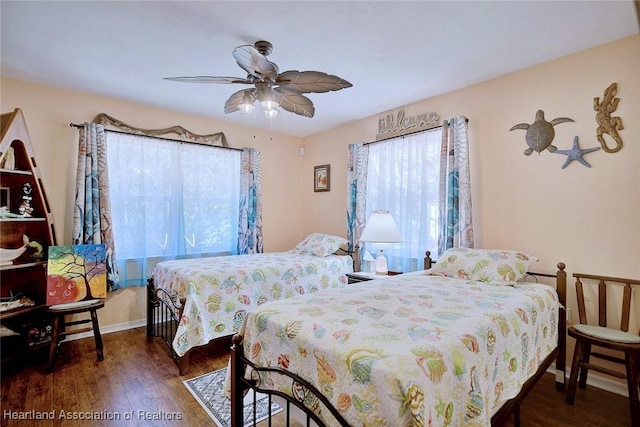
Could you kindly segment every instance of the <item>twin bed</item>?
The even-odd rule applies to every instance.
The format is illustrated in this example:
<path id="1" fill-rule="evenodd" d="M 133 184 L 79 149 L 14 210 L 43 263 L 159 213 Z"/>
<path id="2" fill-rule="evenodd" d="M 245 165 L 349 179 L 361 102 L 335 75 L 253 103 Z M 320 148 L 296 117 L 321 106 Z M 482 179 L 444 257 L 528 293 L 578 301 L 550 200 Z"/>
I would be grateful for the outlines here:
<path id="1" fill-rule="evenodd" d="M 564 388 L 566 274 L 562 262 L 554 274 L 530 273 L 528 268 L 537 259 L 521 252 L 462 249 L 448 250 L 433 268 L 354 284 L 339 290 L 323 290 L 297 298 L 270 302 L 247 313 L 244 323 L 233 341 L 228 387 L 232 404 L 232 426 L 243 426 L 243 395 L 251 389 L 265 393 L 277 400 L 286 410 L 274 417 L 293 418 L 307 425 L 386 425 L 439 426 L 458 425 L 485 426 L 501 424 L 514 414 L 518 425 L 520 403 L 540 377 L 556 362 L 556 385 Z M 544 282 L 555 281 L 553 287 L 539 282 Z"/>
<path id="2" fill-rule="evenodd" d="M 147 291 L 147 337 L 159 336 L 167 343 L 182 375 L 187 373 L 191 349 L 237 333 L 247 312 L 266 302 L 315 292 L 323 289 L 347 286 L 346 274 L 353 271 L 353 261 L 350 255 L 338 255 L 348 242 L 344 238 L 320 233 L 311 233 L 291 251 L 164 261 L 158 264 L 148 282 Z"/>
<path id="3" fill-rule="evenodd" d="M 519 405 L 541 376 L 555 363 L 557 387 L 564 388 L 566 275 L 564 263 L 559 263 L 557 273 L 534 273 L 528 270 L 537 259 L 521 252 L 471 249 L 451 249 L 430 269 L 347 285 L 346 274 L 352 272 L 352 257 L 335 254 L 345 239 L 312 233 L 292 251 L 284 252 L 160 262 L 149 282 L 148 336 L 163 335 L 180 366 L 180 374 L 186 374 L 190 349 L 233 334 L 228 386 L 232 409 L 232 426 L 242 426 L 244 417 L 243 395 L 260 391 L 277 400 L 286 410 L 275 416 L 309 425 L 458 425 L 485 426 L 502 424 L 515 414 L 515 425 L 519 424 Z"/>

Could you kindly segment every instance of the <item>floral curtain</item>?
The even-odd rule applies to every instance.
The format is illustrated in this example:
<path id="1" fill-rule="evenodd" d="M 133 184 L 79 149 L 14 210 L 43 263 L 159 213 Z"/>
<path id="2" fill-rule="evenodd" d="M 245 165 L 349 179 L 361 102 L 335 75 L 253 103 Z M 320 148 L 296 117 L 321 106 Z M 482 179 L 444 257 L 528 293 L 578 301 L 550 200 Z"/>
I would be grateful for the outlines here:
<path id="1" fill-rule="evenodd" d="M 243 148 L 241 158 L 240 210 L 238 233 L 238 254 L 263 253 L 262 214 L 261 174 L 260 163 L 260 152 L 254 148 Z"/>
<path id="2" fill-rule="evenodd" d="M 366 220 L 365 215 L 367 177 L 368 161 L 368 147 L 362 143 L 350 144 L 348 148 L 348 160 L 347 183 L 348 187 L 347 196 L 347 236 L 351 251 L 358 253 L 354 257 L 354 271 L 360 271 L 361 255 L 357 250 L 359 245 L 359 239 L 364 229 Z"/>
<path id="3" fill-rule="evenodd" d="M 120 288 L 119 276 L 117 268 L 112 226 L 109 193 L 109 184 L 107 168 L 107 157 L 104 126 L 91 123 L 85 123 L 83 127 L 79 127 L 79 141 L 73 225 L 72 241 L 74 245 L 85 244 L 106 244 L 107 280 L 107 285 L 109 292 Z"/>
<path id="4" fill-rule="evenodd" d="M 460 116 L 443 122 L 440 158 L 440 193 L 439 197 L 440 219 L 440 234 L 438 242 L 438 257 L 447 249 L 453 247 L 466 247 L 470 248 L 474 246 L 469 158 L 468 123 L 466 117 Z"/>

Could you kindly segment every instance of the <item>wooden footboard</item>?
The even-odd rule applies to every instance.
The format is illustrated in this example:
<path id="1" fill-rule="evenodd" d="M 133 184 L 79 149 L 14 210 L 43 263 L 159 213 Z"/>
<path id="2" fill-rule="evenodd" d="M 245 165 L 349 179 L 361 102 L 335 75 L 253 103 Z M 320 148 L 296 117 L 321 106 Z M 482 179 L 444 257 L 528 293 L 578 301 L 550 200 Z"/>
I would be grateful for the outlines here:
<path id="1" fill-rule="evenodd" d="M 318 408 L 327 408 L 321 412 L 326 415 L 328 410 L 336 420 L 330 424 L 349 425 L 341 415 L 322 394 L 319 390 L 302 378 L 292 373 L 279 368 L 271 367 L 266 368 L 257 366 L 245 358 L 241 335 L 235 335 L 232 340 L 230 367 L 231 371 L 231 406 L 232 410 L 231 421 L 231 426 L 243 426 L 243 396 L 250 390 L 261 392 L 269 395 L 269 407 L 273 395 L 279 396 L 287 401 L 284 415 L 287 425 L 292 418 L 309 426 L 312 420 L 318 427 L 326 424 L 316 415 Z M 539 273 L 528 273 L 533 277 L 556 278 L 556 288 L 560 305 L 558 323 L 558 344 L 555 350 L 546 357 L 535 374 L 525 382 L 518 396 L 506 402 L 492 418 L 492 425 L 502 425 L 513 416 L 516 427 L 520 425 L 519 409 L 522 402 L 539 380 L 555 362 L 555 374 L 556 388 L 564 391 L 565 379 L 566 345 L 566 275 L 564 263 L 557 263 L 558 270 L 555 274 Z M 263 387 L 260 379 L 263 372 L 275 373 L 290 378 L 294 397 Z M 291 418 L 291 405 L 303 412 L 306 420 L 295 417 Z M 248 369 L 252 369 L 251 379 L 245 379 L 245 373 Z M 254 425 L 256 424 L 254 411 Z"/>
<path id="2" fill-rule="evenodd" d="M 156 289 L 153 278 L 149 278 L 147 288 L 147 336 L 149 340 L 155 337 L 160 337 L 168 347 L 171 355 L 179 368 L 180 375 L 186 375 L 188 370 L 189 358 L 188 352 L 183 356 L 178 356 L 173 348 L 173 343 L 180 320 L 182 316 L 185 302 L 185 298 L 179 298 L 163 289 Z"/>

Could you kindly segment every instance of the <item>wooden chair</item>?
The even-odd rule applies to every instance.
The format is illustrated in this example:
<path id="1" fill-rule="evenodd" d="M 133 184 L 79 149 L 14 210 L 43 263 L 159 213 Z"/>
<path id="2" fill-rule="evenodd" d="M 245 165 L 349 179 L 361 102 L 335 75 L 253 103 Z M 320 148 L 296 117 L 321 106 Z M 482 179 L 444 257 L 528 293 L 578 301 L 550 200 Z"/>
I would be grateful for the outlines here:
<path id="1" fill-rule="evenodd" d="M 97 310 L 104 307 L 104 301 L 98 300 L 91 303 L 82 305 L 70 305 L 65 307 L 57 308 L 54 306 L 47 310 L 52 315 L 54 319 L 47 372 L 53 372 L 55 360 L 60 342 L 66 336 L 93 330 L 98 362 L 104 360 L 103 348 L 103 344 L 98 321 Z M 87 312 L 90 314 L 90 318 L 66 322 L 64 316 Z M 79 328 L 68 331 L 65 327 L 92 322 L 92 327 Z"/>
<path id="2" fill-rule="evenodd" d="M 586 390 L 587 375 L 589 370 L 594 370 L 601 373 L 627 380 L 632 427 L 640 427 L 640 406 L 638 389 L 640 377 L 640 333 L 629 332 L 629 320 L 631 311 L 632 293 L 633 287 L 640 285 L 640 280 L 635 280 L 604 276 L 574 273 L 573 276 L 576 280 L 576 292 L 578 305 L 579 323 L 568 328 L 568 335 L 576 339 L 576 344 L 574 352 L 566 398 L 566 403 L 573 405 L 577 386 Z M 607 327 L 607 300 L 608 290 L 623 287 L 620 324 L 613 327 Z M 587 321 L 584 293 L 585 286 L 598 286 L 598 325 L 590 325 Z M 622 364 L 626 367 L 626 374 L 591 362 L 592 357 Z M 623 358 L 592 351 L 592 345 L 624 353 Z M 637 305 L 633 312 L 638 313 Z M 583 284 L 582 279 L 587 279 Z"/>

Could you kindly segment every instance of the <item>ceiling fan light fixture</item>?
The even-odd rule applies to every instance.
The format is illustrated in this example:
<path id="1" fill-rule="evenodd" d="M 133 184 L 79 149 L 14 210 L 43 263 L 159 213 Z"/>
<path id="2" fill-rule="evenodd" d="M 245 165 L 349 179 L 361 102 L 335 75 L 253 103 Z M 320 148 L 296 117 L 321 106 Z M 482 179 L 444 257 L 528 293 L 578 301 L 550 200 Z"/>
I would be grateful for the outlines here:
<path id="1" fill-rule="evenodd" d="M 252 114 L 254 111 L 255 106 L 254 105 L 253 101 L 249 93 L 245 92 L 243 96 L 243 100 L 241 104 L 240 105 L 240 109 L 243 113 L 248 114 Z"/>
<path id="2" fill-rule="evenodd" d="M 260 101 L 263 111 L 268 118 L 275 118 L 281 110 L 310 118 L 314 116 L 315 108 L 312 101 L 302 94 L 311 93 L 322 93 L 330 91 L 336 91 L 351 87 L 351 83 L 337 76 L 318 71 L 303 71 L 291 70 L 280 73 L 278 66 L 266 58 L 272 51 L 272 44 L 266 41 L 256 41 L 253 46 L 247 45 L 238 46 L 234 49 L 232 54 L 240 68 L 247 72 L 247 78 L 219 76 L 168 77 L 164 79 L 173 81 L 199 83 L 244 84 L 255 85 L 254 89 L 241 90 L 234 93 L 225 103 L 224 109 L 225 113 L 241 111 L 247 114 L 254 114 L 255 108 L 255 101 Z"/>
<path id="3" fill-rule="evenodd" d="M 265 112 L 268 111 L 274 110 L 279 106 L 278 102 L 271 100 L 266 100 L 261 102 L 262 107 Z"/>
<path id="4" fill-rule="evenodd" d="M 240 108 L 242 112 L 249 115 L 253 113 L 255 108 L 253 104 L 241 104 Z"/>
<path id="5" fill-rule="evenodd" d="M 272 119 L 276 118 L 278 116 L 279 112 L 276 108 L 271 108 L 273 109 L 264 110 L 264 113 L 267 118 Z"/>

